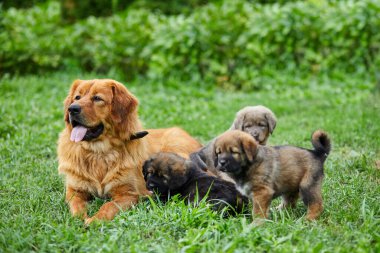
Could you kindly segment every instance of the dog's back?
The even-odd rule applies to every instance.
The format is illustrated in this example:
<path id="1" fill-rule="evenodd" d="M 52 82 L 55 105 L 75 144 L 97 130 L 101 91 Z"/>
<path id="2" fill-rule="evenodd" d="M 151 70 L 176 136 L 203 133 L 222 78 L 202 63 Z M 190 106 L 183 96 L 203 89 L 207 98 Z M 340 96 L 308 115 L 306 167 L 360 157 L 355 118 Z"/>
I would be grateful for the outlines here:
<path id="1" fill-rule="evenodd" d="M 286 185 L 286 188 L 290 189 L 299 187 L 301 180 L 306 180 L 308 184 L 322 179 L 324 173 L 323 165 L 331 149 L 331 144 L 330 139 L 327 134 L 319 130 L 313 133 L 311 141 L 314 149 L 308 149 L 292 146 L 284 146 L 264 147 L 262 148 L 267 149 L 268 156 L 276 157 L 279 171 L 274 173 L 276 176 L 276 184 L 279 189 Z M 268 169 L 271 166 L 267 166 Z"/>

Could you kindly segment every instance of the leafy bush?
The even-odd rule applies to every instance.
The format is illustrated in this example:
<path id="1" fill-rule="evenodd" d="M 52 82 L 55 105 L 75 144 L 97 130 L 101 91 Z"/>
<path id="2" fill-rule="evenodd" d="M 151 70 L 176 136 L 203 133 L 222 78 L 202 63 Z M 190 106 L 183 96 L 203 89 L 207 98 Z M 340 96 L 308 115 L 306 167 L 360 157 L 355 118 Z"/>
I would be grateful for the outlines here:
<path id="1" fill-rule="evenodd" d="M 175 76 L 182 79 L 214 82 L 222 86 L 249 89 L 262 87 L 263 76 L 271 76 L 273 71 L 282 70 L 310 72 L 329 72 L 338 69 L 349 72 L 356 71 L 363 72 L 373 68 L 380 63 L 380 0 L 346 1 L 284 1 L 280 4 L 264 4 L 253 1 L 236 0 L 219 3 L 211 3 L 195 9 L 190 15 L 181 14 L 168 16 L 139 8 L 130 10 L 108 18 L 89 18 L 73 25 L 62 25 L 60 19 L 60 9 L 58 3 L 51 3 L 44 7 L 35 7 L 29 10 L 7 10 L 1 22 L 0 43 L 4 46 L 0 47 L 0 71 L 17 72 L 28 72 L 44 69 L 67 67 L 77 64 L 85 70 L 94 70 L 102 72 L 118 71 L 131 78 L 142 76 L 159 79 Z"/>
<path id="2" fill-rule="evenodd" d="M 55 68 L 62 65 L 65 54 L 65 46 L 64 39 L 66 35 L 63 30 L 58 28 L 60 23 L 60 7 L 58 3 L 52 3 L 46 6 L 33 8 L 25 10 L 17 10 L 13 8 L 7 10 L 1 20 L 0 41 L 0 73 L 7 71 L 18 72 L 22 73 L 27 72 L 33 72 L 40 68 L 46 69 Z"/>

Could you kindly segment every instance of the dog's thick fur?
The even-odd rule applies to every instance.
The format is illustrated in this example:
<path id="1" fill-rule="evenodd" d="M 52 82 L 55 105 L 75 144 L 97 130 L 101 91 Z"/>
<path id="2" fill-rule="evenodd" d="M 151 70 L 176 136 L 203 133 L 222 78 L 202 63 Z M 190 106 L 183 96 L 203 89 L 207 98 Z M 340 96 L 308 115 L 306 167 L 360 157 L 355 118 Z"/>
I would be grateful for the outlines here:
<path id="1" fill-rule="evenodd" d="M 323 210 L 321 190 L 322 181 L 324 176 L 323 165 L 331 148 L 330 140 L 327 134 L 319 130 L 313 133 L 311 141 L 315 149 L 311 150 L 290 146 L 278 146 L 270 147 L 259 145 L 255 139 L 250 135 L 241 131 L 234 130 L 226 132 L 216 139 L 214 151 L 216 155 L 215 166 L 218 170 L 224 171 L 236 181 L 237 185 L 245 195 L 253 199 L 253 213 L 261 218 L 267 218 L 269 207 L 272 199 L 282 195 L 283 198 L 282 207 L 291 206 L 295 205 L 299 195 L 308 209 L 306 219 L 313 220 L 317 218 Z"/>
<path id="2" fill-rule="evenodd" d="M 196 201 L 198 196 L 198 201 L 202 200 L 206 195 L 208 201 L 212 203 L 214 209 L 219 210 L 225 207 L 231 207 L 239 213 L 242 209 L 244 203 L 248 204 L 248 199 L 239 193 L 233 183 L 224 181 L 214 176 L 209 175 L 201 169 L 197 168 L 193 162 L 173 153 L 159 153 L 154 155 L 146 161 L 143 167 L 143 172 L 147 188 L 159 195 L 161 200 L 166 201 L 171 196 L 179 194 L 181 197 L 186 198 L 191 202 Z"/>
<path id="3" fill-rule="evenodd" d="M 146 188 L 142 172 L 143 163 L 151 154 L 163 151 L 177 153 L 185 157 L 202 146 L 187 133 L 179 128 L 157 129 L 146 130 L 150 133 L 145 138 L 143 134 L 137 133 L 143 129 L 137 115 L 138 100 L 121 83 L 108 79 L 97 79 L 93 80 L 75 80 L 64 103 L 65 120 L 66 126 L 59 136 L 58 147 L 59 172 L 64 175 L 66 188 L 66 200 L 69 205 L 72 215 L 82 217 L 88 223 L 98 219 L 111 220 L 121 210 L 128 208 L 137 202 L 140 196 L 151 194 Z M 93 196 L 112 199 L 112 201 L 106 202 L 92 218 L 87 217 L 86 204 Z"/>
<path id="4" fill-rule="evenodd" d="M 259 104 L 258 106 L 248 106 L 244 108 L 237 112 L 236 116 L 229 130 L 240 130 L 248 133 L 254 138 L 262 145 L 266 145 L 268 139 L 270 134 L 272 134 L 276 126 L 277 121 L 275 116 L 273 112 L 268 108 Z M 190 156 L 191 160 L 196 163 L 198 167 L 206 171 L 207 170 L 211 171 L 212 173 L 225 180 L 232 181 L 226 174 L 217 170 L 214 166 L 214 162 L 215 158 L 214 149 L 215 139 L 213 139 L 204 147 Z"/>

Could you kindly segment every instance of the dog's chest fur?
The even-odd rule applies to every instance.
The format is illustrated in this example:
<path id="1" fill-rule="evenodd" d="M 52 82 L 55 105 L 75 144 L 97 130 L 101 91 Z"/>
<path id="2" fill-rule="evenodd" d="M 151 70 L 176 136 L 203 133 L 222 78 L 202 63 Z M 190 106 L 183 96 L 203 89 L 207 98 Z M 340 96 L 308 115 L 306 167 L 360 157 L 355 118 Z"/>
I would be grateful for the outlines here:
<path id="1" fill-rule="evenodd" d="M 60 173 L 64 174 L 66 178 L 66 185 L 75 186 L 76 189 L 88 192 L 97 197 L 104 198 L 109 197 L 109 191 L 114 187 L 123 183 L 126 179 L 121 177 L 127 173 L 121 173 L 124 169 L 138 166 L 138 164 L 126 164 L 131 163 L 130 159 L 123 159 L 128 150 L 115 147 L 106 141 L 88 143 L 84 142 L 77 144 L 70 142 L 65 143 L 67 152 L 61 156 L 65 158 L 60 162 L 59 169 Z M 121 163 L 120 161 L 126 161 Z"/>
<path id="2" fill-rule="evenodd" d="M 239 192 L 243 195 L 251 199 L 253 198 L 252 190 L 252 186 L 251 182 L 247 181 L 243 181 L 241 180 L 236 182 L 236 187 Z"/>

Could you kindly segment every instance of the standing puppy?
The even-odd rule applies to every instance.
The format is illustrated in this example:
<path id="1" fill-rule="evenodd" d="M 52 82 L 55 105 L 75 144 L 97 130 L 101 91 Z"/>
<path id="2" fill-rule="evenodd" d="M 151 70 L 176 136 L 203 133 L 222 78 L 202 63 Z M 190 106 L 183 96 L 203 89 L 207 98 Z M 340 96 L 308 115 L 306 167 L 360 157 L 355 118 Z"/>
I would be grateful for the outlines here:
<path id="1" fill-rule="evenodd" d="M 258 143 L 265 146 L 270 134 L 272 134 L 276 126 L 276 118 L 273 112 L 269 109 L 261 105 L 257 106 L 248 106 L 244 108 L 237 112 L 236 116 L 229 130 L 240 130 L 245 132 L 251 135 Z M 215 138 L 204 147 L 195 153 L 191 154 L 190 159 L 200 168 L 206 171 L 209 170 L 214 174 L 221 178 L 225 180 L 232 181 L 226 174 L 217 170 L 214 166 L 214 162 L 215 158 L 214 150 Z"/>
<path id="2" fill-rule="evenodd" d="M 184 198 L 188 198 L 190 202 L 199 201 L 207 196 L 207 201 L 212 203 L 215 210 L 220 210 L 225 207 L 232 207 L 239 212 L 242 210 L 244 203 L 248 205 L 248 199 L 240 194 L 233 183 L 224 181 L 214 176 L 209 175 L 195 166 L 193 162 L 173 153 L 159 153 L 154 155 L 146 161 L 143 167 L 143 172 L 147 188 L 152 191 L 159 194 L 161 200 L 165 201 L 170 197 L 178 194 Z"/>
<path id="3" fill-rule="evenodd" d="M 283 198 L 282 207 L 295 206 L 298 196 L 301 195 L 303 201 L 308 209 L 306 219 L 313 220 L 317 218 L 323 210 L 321 190 L 322 181 L 324 176 L 323 165 L 331 148 L 330 140 L 327 134 L 319 130 L 313 133 L 311 141 L 314 149 L 312 150 L 290 146 L 281 146 L 269 147 L 259 145 L 255 139 L 250 135 L 241 131 L 234 130 L 226 132 L 216 139 L 215 146 L 215 167 L 219 170 L 225 172 L 236 181 L 237 186 L 241 188 L 243 193 L 253 199 L 253 213 L 262 218 L 267 218 L 270 204 L 273 198 L 280 196 Z"/>

